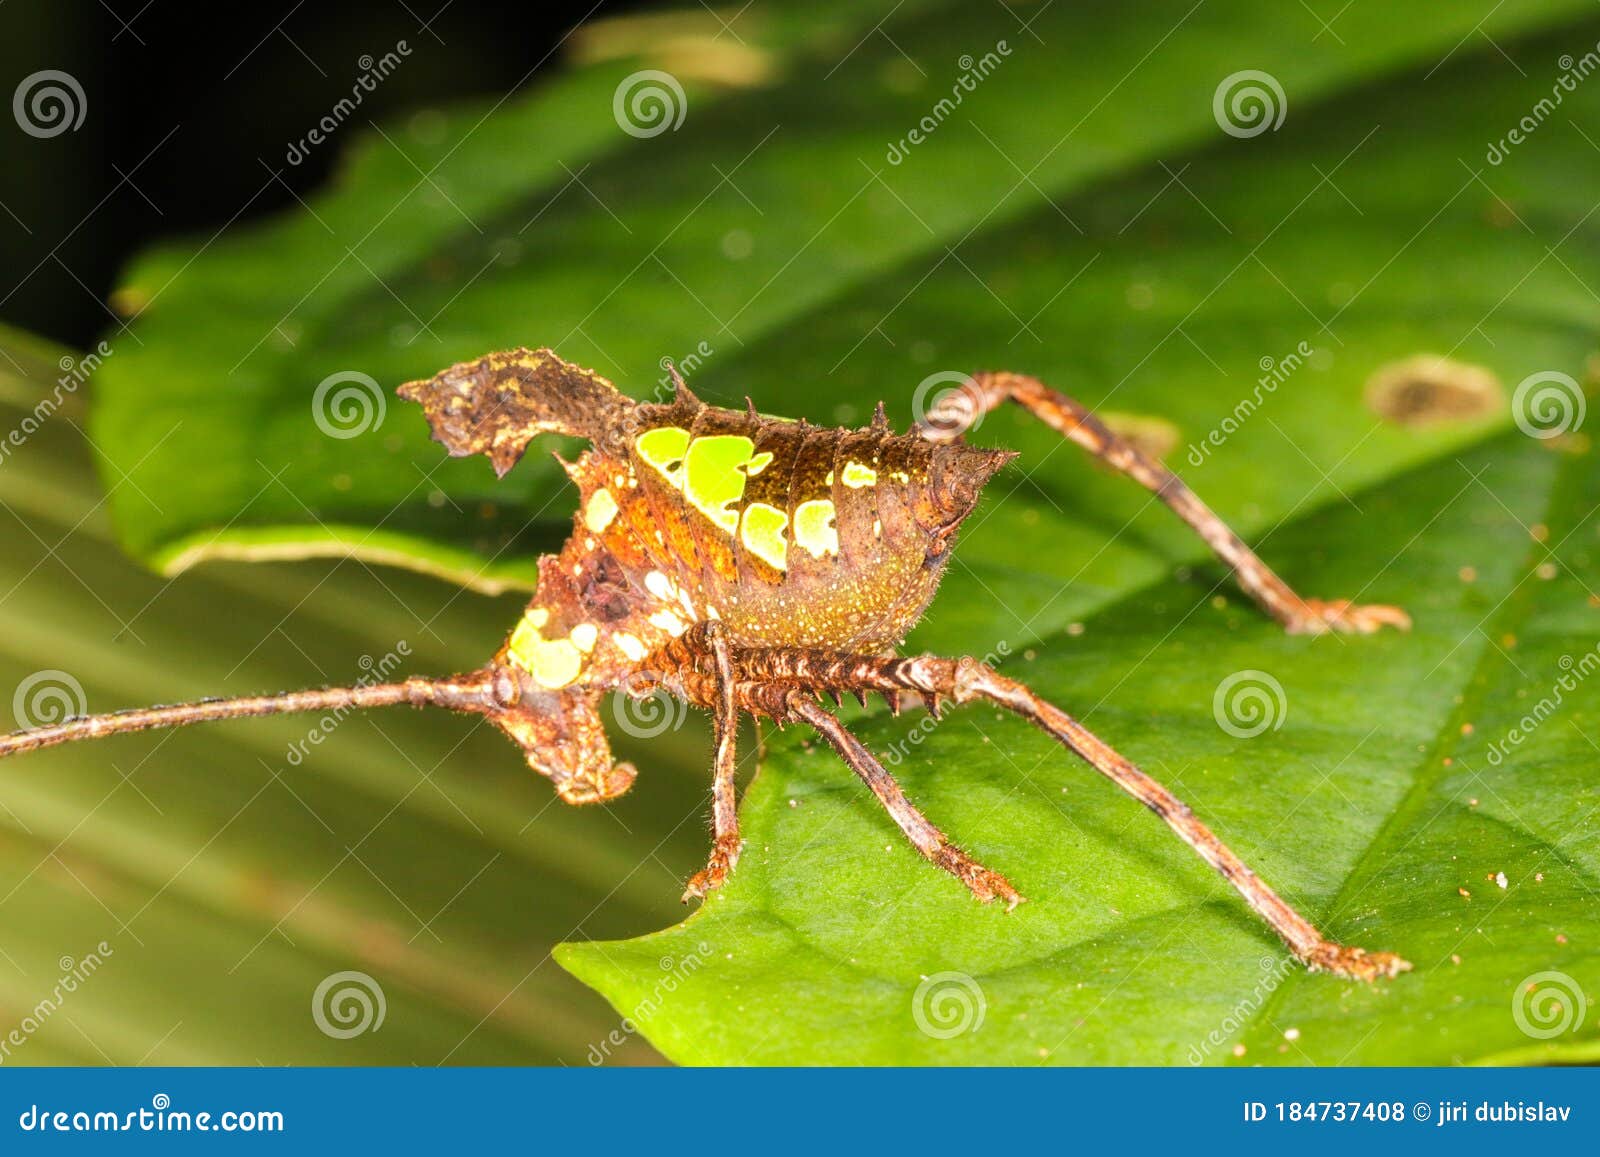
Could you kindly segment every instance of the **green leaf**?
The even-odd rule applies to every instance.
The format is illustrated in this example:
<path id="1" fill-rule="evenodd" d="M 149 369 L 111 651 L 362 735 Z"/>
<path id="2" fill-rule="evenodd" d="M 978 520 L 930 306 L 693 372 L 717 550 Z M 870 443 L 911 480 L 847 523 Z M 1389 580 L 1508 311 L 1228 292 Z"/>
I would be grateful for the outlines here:
<path id="1" fill-rule="evenodd" d="M 600 60 L 491 107 L 430 110 L 360 140 L 336 188 L 284 220 L 154 252 L 131 269 L 117 300 L 138 317 L 98 377 L 93 432 L 112 483 L 131 475 L 156 505 L 120 486 L 111 495 L 117 530 L 133 553 L 170 573 L 203 558 L 355 553 L 447 574 L 488 589 L 531 582 L 533 554 L 564 530 L 561 474 L 540 454 L 499 484 L 481 462 L 442 462 L 419 417 L 394 403 L 393 386 L 494 348 L 547 344 L 644 395 L 664 379 L 660 358 L 694 359 L 710 396 L 736 403 L 746 391 L 773 412 L 860 416 L 882 395 L 904 414 L 912 386 L 926 373 L 1015 356 L 1100 400 L 1150 351 L 1143 342 L 1200 303 L 1242 253 L 1176 183 L 1144 217 L 1137 209 L 1172 179 L 1156 163 L 1222 140 L 1211 106 L 1218 81 L 1243 68 L 1273 73 L 1296 113 L 1272 145 L 1298 141 L 1326 171 L 1372 127 L 1314 147 L 1299 130 L 1315 102 L 1405 66 L 1430 67 L 1465 36 L 1476 60 L 1478 13 L 1351 11 L 1340 20 L 1340 42 L 1273 2 L 1167 3 L 1130 17 L 1052 4 L 1025 29 L 1006 12 L 885 3 L 808 5 L 805 20 L 757 7 L 737 27 L 758 61 L 732 91 L 696 76 L 725 76 L 733 44 L 710 14 L 688 15 L 698 50 Z M 1294 348 L 1307 316 L 1238 317 L 1239 303 L 1282 292 L 1251 262 L 1164 352 L 1193 359 L 1189 338 L 1226 366 L 1230 343 L 1206 332 L 1231 313 L 1250 358 Z M 636 140 L 613 120 L 613 97 L 628 74 L 652 65 L 681 72 L 687 108 L 678 130 Z M 955 86 L 965 57 L 988 74 L 952 117 L 896 166 L 885 157 Z M 1362 227 L 1334 187 L 1302 168 L 1293 199 L 1318 190 L 1292 224 L 1293 237 L 1325 217 Z M 1544 0 L 1490 13 L 1480 31 L 1501 41 L 1583 7 Z M 1271 228 L 1290 190 L 1270 178 L 1263 188 L 1237 190 L 1235 232 Z M 318 386 L 337 374 L 367 374 L 378 392 L 335 406 L 339 385 L 323 396 L 334 438 L 313 419 Z M 1360 203 L 1344 178 L 1376 153 L 1399 151 L 1404 109 L 1384 109 L 1385 129 L 1334 177 Z M 1069 291 L 1063 285 L 1096 254 L 1081 231 L 1121 241 L 1125 256 L 1104 255 Z M 1137 281 L 1156 296 L 1144 327 L 1119 307 Z M 1165 258 L 1175 213 L 1206 247 Z M 881 291 L 929 275 L 907 313 Z M 1271 147 L 1261 139 L 1227 151 L 1259 171 Z M 1062 201 L 1099 186 L 1100 220 Z M 597 36 L 616 51 L 684 38 Z M 1139 170 L 1152 177 L 1107 198 L 1106 182 Z M 1324 234 L 1319 249 L 1368 252 Z M 1402 196 L 1432 198 L 1428 185 L 1411 180 Z M 1377 268 L 1359 265 L 1349 293 Z M 1467 177 L 1451 157 L 1450 189 Z M 1483 204 L 1474 185 L 1457 208 Z"/>
<path id="2" fill-rule="evenodd" d="M 1522 1031 L 1548 998 L 1526 991 L 1545 971 L 1596 997 L 1596 789 L 1585 774 L 1600 736 L 1600 687 L 1555 688 L 1600 635 L 1596 472 L 1583 435 L 1563 455 L 1507 426 L 1513 385 L 1546 369 L 1582 378 L 1598 321 L 1590 190 L 1600 162 L 1577 124 L 1600 106 L 1600 92 L 1580 92 L 1500 169 L 1478 164 L 1485 146 L 1550 88 L 1554 60 L 1597 39 L 1594 24 L 1511 47 L 1518 69 L 1473 52 L 1298 112 L 1279 134 L 1174 158 L 984 236 L 923 280 L 923 268 L 881 282 L 766 343 L 795 380 L 817 381 L 874 320 L 898 356 L 924 342 L 941 368 L 996 361 L 997 334 L 1064 388 L 1115 408 L 1172 420 L 1197 457 L 1179 466 L 1303 591 L 1404 604 L 1417 618 L 1414 633 L 1352 640 L 1286 638 L 1205 565 L 1196 581 L 1165 582 L 1165 560 L 1203 557 L 1179 525 L 1130 485 L 1081 465 L 1023 416 L 992 417 L 981 436 L 1026 449 L 1027 479 L 979 513 L 958 549 L 956 570 L 914 643 L 947 652 L 1010 655 L 1007 666 L 1172 786 L 1269 880 L 1335 937 L 1410 957 L 1418 971 L 1372 989 L 1300 972 L 1230 891 L 1143 811 L 1023 724 L 972 708 L 947 722 L 862 720 L 862 738 L 898 759 L 897 773 L 919 807 L 1032 900 L 1010 916 L 974 906 L 957 885 L 920 861 L 827 750 L 791 734 L 771 745 L 741 811 L 748 850 L 732 885 L 683 926 L 628 944 L 566 945 L 559 956 L 676 1060 L 691 1063 L 1412 1063 L 1594 1059 L 1600 1047 L 1592 1015 L 1547 1039 Z M 1504 388 L 1486 418 L 1413 427 L 1378 419 L 1363 388 L 1384 369 L 1425 352 L 1488 368 Z M 1284 689 L 1279 729 L 1240 741 L 1218 727 L 1213 698 L 1230 675 L 1258 670 Z M 1315 352 L 1277 387 L 1257 393 L 1258 358 L 1282 359 L 1303 338 Z M 1556 716 L 1490 759 L 1524 714 L 1555 695 Z M 658 958 L 697 963 L 664 995 Z"/>
<path id="3" fill-rule="evenodd" d="M 1544 1041 L 1519 1029 L 1511 1002 L 1540 971 L 1595 986 L 1594 791 L 1586 776 L 1597 694 L 1587 682 L 1497 763 L 1487 753 L 1595 642 L 1594 468 L 1579 435 L 1564 454 L 1512 430 L 1511 390 L 1539 371 L 1583 376 L 1599 319 L 1592 202 L 1600 158 L 1580 129 L 1600 113 L 1600 88 L 1577 86 L 1495 165 L 1484 158 L 1600 37 L 1587 5 L 1550 1 L 1469 13 L 1412 3 L 1346 10 L 1328 30 L 1296 6 L 1236 1 L 1118 9 L 1048 5 L 1019 25 L 1002 6 L 852 7 L 816 31 L 752 10 L 774 64 L 759 83 L 717 95 L 685 76 L 689 112 L 678 131 L 635 141 L 611 121 L 611 94 L 651 56 L 592 64 L 489 114 L 445 112 L 389 133 L 431 181 L 382 137 L 365 142 L 339 188 L 286 221 L 147 259 L 131 272 L 123 299 L 143 310 L 100 374 L 94 422 L 120 534 L 138 557 L 170 570 L 199 557 L 334 550 L 403 562 L 485 586 L 525 581 L 535 549 L 562 534 L 568 513 L 554 468 L 531 460 L 498 486 L 482 461 L 442 463 L 418 416 L 391 404 L 382 424 L 351 440 L 327 437 L 311 418 L 317 383 L 356 370 L 387 386 L 496 347 L 548 343 L 645 395 L 665 354 L 684 359 L 702 396 L 825 421 L 862 422 L 879 396 L 904 420 L 919 378 L 989 365 L 1027 370 L 1134 424 L 1177 431 L 1171 459 L 1210 502 L 1306 592 L 1406 604 L 1417 630 L 1373 639 L 1287 639 L 1235 595 L 1190 536 L 1138 489 L 1095 468 L 1021 415 L 992 415 L 977 437 L 1025 451 L 968 526 L 944 590 L 911 646 L 995 656 L 1182 793 L 1220 834 L 1332 935 L 1406 954 L 1419 970 L 1373 990 L 1280 968 L 1277 943 L 1159 823 L 1021 724 L 972 708 L 931 730 L 921 718 L 856 720 L 930 816 L 1031 899 L 1010 916 L 980 907 L 912 853 L 839 763 L 792 733 L 772 741 L 741 811 L 747 848 L 733 883 L 682 926 L 644 939 L 568 945 L 560 958 L 673 1059 L 684 1061 L 1222 1062 L 1583 1059 L 1600 1052 L 1592 1022 Z M 1420 354 L 1449 355 L 1443 386 L 1400 393 L 1427 410 L 1489 374 L 1474 416 L 1407 426 L 1374 413 L 1367 385 Z M 1281 726 L 1245 741 L 1221 731 L 1212 713 L 1217 686 L 1238 671 L 1266 671 L 1285 691 Z M 1242 141 L 1222 131 L 1212 103 L 1221 83 L 1244 70 L 1269 73 L 1286 94 L 1283 124 Z M 487 884 L 446 975 L 492 968 L 500 928 L 556 901 Z M 943 972 L 964 975 L 983 997 L 982 1027 L 939 1037 L 917 1027 L 917 988 Z M 487 624 L 439 646 L 433 666 L 466 666 L 495 643 Z M 985 52 L 1000 59 L 951 112 L 938 103 Z M 542 807 L 530 800 L 488 808 L 496 829 Z M 444 755 L 450 740 L 419 723 L 403 739 Z M 925 1022 L 961 1005 L 961 987 L 923 1003 Z M 553 853 L 574 889 L 596 871 Z M 388 899 L 372 884 L 335 919 Z M 438 878 L 459 887 L 467 853 Z M 683 767 L 663 749 L 646 770 Z M 483 765 L 515 771 L 497 746 Z"/>

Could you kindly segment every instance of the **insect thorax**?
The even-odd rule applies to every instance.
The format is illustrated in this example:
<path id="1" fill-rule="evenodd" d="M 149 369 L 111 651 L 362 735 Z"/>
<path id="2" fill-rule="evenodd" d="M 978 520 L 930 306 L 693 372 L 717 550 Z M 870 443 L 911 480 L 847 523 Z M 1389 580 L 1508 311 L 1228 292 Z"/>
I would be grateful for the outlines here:
<path id="1" fill-rule="evenodd" d="M 973 508 L 984 483 L 1010 455 L 893 434 L 881 420 L 863 429 L 824 428 L 704 405 L 686 394 L 670 405 L 638 405 L 615 452 L 591 449 L 567 469 L 581 492 L 573 533 L 560 555 L 541 560 L 539 589 L 507 647 L 509 656 L 545 686 L 618 683 L 654 649 L 702 618 L 719 619 L 732 643 L 748 646 L 789 646 L 872 652 L 896 645 L 921 616 L 938 585 L 957 528 Z"/>

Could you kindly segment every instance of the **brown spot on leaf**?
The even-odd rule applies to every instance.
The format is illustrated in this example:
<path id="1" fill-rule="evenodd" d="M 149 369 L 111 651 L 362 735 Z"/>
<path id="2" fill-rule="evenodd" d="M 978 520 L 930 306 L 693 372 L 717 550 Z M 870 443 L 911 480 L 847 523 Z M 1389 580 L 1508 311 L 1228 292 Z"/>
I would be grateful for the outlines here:
<path id="1" fill-rule="evenodd" d="M 147 287 L 129 284 L 112 291 L 109 301 L 112 308 L 119 316 L 130 319 L 138 316 L 148 304 L 152 297 Z"/>
<path id="2" fill-rule="evenodd" d="M 670 73 L 678 81 L 703 81 L 732 88 L 749 88 L 770 82 L 778 72 L 773 53 L 755 43 L 762 22 L 754 12 L 746 16 L 741 10 L 720 14 L 708 9 L 623 16 L 590 22 L 579 28 L 570 39 L 569 51 L 576 62 L 586 63 L 633 58 Z M 730 35 L 730 26 L 737 26 L 737 33 Z"/>
<path id="3" fill-rule="evenodd" d="M 1424 354 L 1382 366 L 1367 381 L 1364 397 L 1369 408 L 1384 419 L 1409 428 L 1475 420 L 1503 410 L 1506 401 L 1498 378 L 1488 369 L 1436 355 Z"/>

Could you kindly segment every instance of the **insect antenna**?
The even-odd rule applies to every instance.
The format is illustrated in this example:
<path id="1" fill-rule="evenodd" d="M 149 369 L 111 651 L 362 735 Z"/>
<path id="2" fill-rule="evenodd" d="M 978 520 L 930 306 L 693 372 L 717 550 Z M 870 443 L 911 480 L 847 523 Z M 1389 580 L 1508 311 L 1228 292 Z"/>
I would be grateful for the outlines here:
<path id="1" fill-rule="evenodd" d="M 0 758 L 67 743 L 124 733 L 237 718 L 308 712 L 343 712 L 399 705 L 434 706 L 459 711 L 487 714 L 499 709 L 491 672 L 485 670 L 444 678 L 411 677 L 401 682 L 305 690 L 278 694 L 212 699 L 68 718 L 63 721 L 0 736 Z"/>

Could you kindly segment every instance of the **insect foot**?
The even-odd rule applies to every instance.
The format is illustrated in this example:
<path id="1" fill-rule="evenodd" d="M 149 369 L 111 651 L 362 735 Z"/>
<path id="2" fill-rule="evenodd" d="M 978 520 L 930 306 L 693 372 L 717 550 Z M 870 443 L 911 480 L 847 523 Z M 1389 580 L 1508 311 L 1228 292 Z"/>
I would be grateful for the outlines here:
<path id="1" fill-rule="evenodd" d="M 1412 624 L 1409 614 L 1397 607 L 1377 604 L 1359 605 L 1347 600 L 1303 599 L 1308 614 L 1288 622 L 1287 630 L 1292 634 L 1320 634 L 1328 632 L 1371 634 L 1386 626 L 1391 626 L 1403 631 L 1409 630 Z"/>
<path id="2" fill-rule="evenodd" d="M 1387 952 L 1368 952 L 1358 947 L 1350 947 L 1328 942 L 1324 942 L 1306 953 L 1303 958 L 1310 971 L 1323 971 L 1346 978 L 1371 983 L 1381 979 L 1389 979 L 1412 969 L 1412 964 L 1395 953 Z"/>
<path id="3" fill-rule="evenodd" d="M 707 867 L 690 878 L 683 893 L 682 902 L 686 903 L 703 898 L 711 891 L 722 886 L 737 863 L 742 845 L 741 838 L 735 833 L 720 835 L 715 839 Z"/>
<path id="4" fill-rule="evenodd" d="M 997 899 L 1004 901 L 1007 913 L 1025 900 L 1002 875 L 984 867 L 954 845 L 944 844 L 932 858 L 936 864 L 957 877 L 981 903 L 989 903 Z"/>

